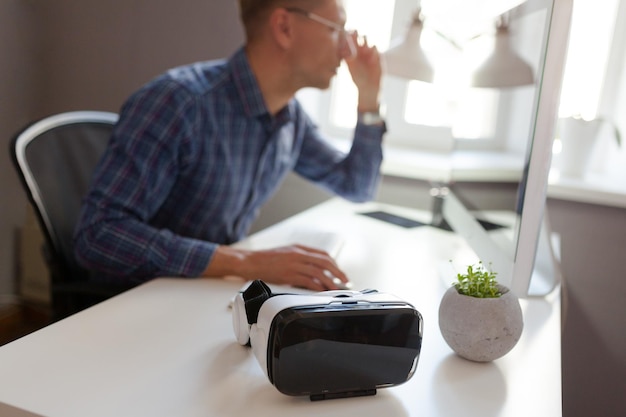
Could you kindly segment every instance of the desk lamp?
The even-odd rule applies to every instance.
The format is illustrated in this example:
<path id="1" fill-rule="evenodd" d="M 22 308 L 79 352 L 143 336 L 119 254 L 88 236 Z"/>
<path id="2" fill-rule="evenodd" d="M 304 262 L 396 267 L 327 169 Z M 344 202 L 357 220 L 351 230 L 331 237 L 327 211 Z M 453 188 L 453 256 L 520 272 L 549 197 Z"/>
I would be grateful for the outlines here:
<path id="1" fill-rule="evenodd" d="M 534 84 L 534 79 L 532 67 L 516 53 L 510 41 L 510 36 L 508 12 L 496 16 L 496 29 L 494 49 L 485 61 L 474 71 L 471 86 L 485 88 L 506 88 Z M 417 80 L 432 83 L 434 79 L 434 69 L 420 43 L 425 19 L 422 9 L 418 7 L 413 17 L 405 36 L 393 42 L 389 49 L 383 55 L 385 61 L 387 74 L 410 80 Z M 433 28 L 434 32 L 457 49 L 461 50 L 462 46 L 455 42 L 441 31 Z M 479 34 L 467 40 L 472 40 L 483 35 Z M 518 0 L 516 3 L 523 3 Z"/>
<path id="2" fill-rule="evenodd" d="M 426 82 L 433 82 L 434 74 L 433 68 L 423 50 L 420 43 L 421 34 L 423 29 L 423 17 L 419 8 L 418 8 L 413 17 L 405 36 L 401 39 L 393 43 L 391 47 L 384 53 L 387 74 L 394 75 L 402 78 L 419 80 Z"/>
<path id="3" fill-rule="evenodd" d="M 483 63 L 474 71 L 472 81 L 472 86 L 486 88 L 506 88 L 534 84 L 533 70 L 530 65 L 519 56 L 515 51 L 510 41 L 510 34 L 508 20 L 508 15 L 502 15 L 497 19 L 496 26 L 495 43 L 493 51 Z"/>

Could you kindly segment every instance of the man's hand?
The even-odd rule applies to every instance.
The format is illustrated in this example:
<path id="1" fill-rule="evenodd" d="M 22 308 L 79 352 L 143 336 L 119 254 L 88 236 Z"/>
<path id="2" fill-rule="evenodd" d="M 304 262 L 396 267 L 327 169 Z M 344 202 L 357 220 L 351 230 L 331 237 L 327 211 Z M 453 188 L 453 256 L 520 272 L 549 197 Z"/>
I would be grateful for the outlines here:
<path id="1" fill-rule="evenodd" d="M 366 38 L 360 39 L 357 33 L 352 33 L 353 41 L 356 46 L 356 56 L 346 59 L 346 63 L 350 72 L 352 78 L 358 90 L 359 94 L 358 110 L 361 112 L 378 111 L 378 103 L 382 72 L 381 60 L 379 52 L 375 46 L 369 46 Z"/>
<path id="2" fill-rule="evenodd" d="M 221 246 L 216 250 L 210 263 L 202 275 L 206 277 L 220 277 L 230 275 L 239 276 L 249 280 L 259 279 L 269 283 L 294 286 L 319 291 L 340 289 L 333 281 L 335 277 L 344 283 L 348 282 L 346 275 L 340 270 L 334 260 L 324 251 L 300 245 L 294 245 L 279 248 L 257 251 L 249 251 L 237 249 L 227 246 Z"/>

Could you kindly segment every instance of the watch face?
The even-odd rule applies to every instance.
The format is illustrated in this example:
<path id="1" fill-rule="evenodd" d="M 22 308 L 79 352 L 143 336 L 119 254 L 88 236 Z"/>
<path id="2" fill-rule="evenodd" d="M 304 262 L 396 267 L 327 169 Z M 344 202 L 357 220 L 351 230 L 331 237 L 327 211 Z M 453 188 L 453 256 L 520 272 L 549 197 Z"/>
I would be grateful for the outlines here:
<path id="1" fill-rule="evenodd" d="M 368 306 L 360 307 L 354 304 L 347 306 L 339 305 L 312 307 L 295 307 L 284 310 L 277 314 L 271 327 L 268 351 L 268 376 L 277 389 L 287 395 L 306 395 L 364 391 L 403 383 L 411 377 L 415 369 L 421 348 L 422 330 L 421 315 L 408 305 L 379 308 Z"/>

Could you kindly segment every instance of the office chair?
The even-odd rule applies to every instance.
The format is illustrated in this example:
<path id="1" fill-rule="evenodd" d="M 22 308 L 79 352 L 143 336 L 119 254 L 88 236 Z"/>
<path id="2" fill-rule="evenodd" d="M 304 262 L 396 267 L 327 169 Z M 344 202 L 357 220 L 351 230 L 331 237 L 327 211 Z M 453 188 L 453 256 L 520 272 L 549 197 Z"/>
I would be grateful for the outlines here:
<path id="1" fill-rule="evenodd" d="M 118 117 L 115 113 L 91 111 L 78 111 L 54 115 L 32 123 L 16 135 L 11 142 L 12 158 L 28 197 L 34 209 L 45 238 L 44 258 L 49 269 L 53 320 L 58 320 L 122 292 L 131 287 L 97 283 L 90 280 L 90 272 L 79 266 L 74 258 L 72 235 L 79 215 L 83 197 L 87 192 L 93 171 L 108 142 L 112 129 Z"/>

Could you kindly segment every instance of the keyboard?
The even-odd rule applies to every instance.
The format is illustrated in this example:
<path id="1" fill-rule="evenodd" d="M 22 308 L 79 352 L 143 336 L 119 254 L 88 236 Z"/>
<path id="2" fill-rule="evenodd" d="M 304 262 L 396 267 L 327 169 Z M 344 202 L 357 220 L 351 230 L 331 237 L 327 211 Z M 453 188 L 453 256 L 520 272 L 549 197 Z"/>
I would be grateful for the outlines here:
<path id="1" fill-rule="evenodd" d="M 301 229 L 295 229 L 290 236 L 289 241 L 290 244 L 299 244 L 322 250 L 328 253 L 332 258 L 337 259 L 345 242 L 343 237 L 339 234 L 328 230 L 322 230 L 299 228 Z"/>

